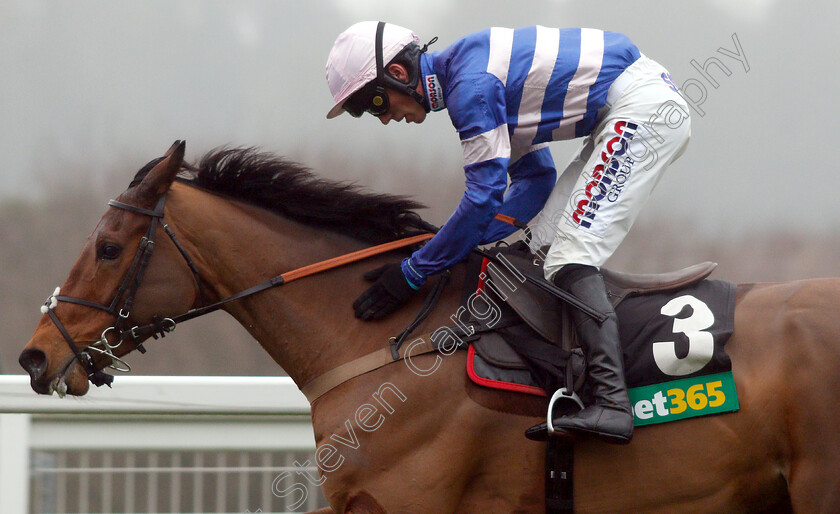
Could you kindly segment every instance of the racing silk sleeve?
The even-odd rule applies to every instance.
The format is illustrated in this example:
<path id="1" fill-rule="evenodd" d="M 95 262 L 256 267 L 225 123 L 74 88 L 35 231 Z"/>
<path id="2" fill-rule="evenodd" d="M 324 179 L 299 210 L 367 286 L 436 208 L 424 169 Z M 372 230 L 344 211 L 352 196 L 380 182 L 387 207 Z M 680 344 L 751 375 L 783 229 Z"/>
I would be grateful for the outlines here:
<path id="1" fill-rule="evenodd" d="M 545 204 L 555 184 L 556 178 L 556 171 L 552 157 L 547 146 L 543 144 L 534 146 L 531 151 L 515 162 L 509 165 L 508 172 L 511 179 L 500 213 L 513 217 L 526 223 L 530 221 L 538 214 Z M 510 224 L 493 220 L 479 243 L 484 244 L 493 242 L 505 238 L 518 229 Z"/>
<path id="2" fill-rule="evenodd" d="M 510 138 L 506 121 L 504 89 L 501 83 L 489 74 L 470 74 L 458 78 L 447 95 L 447 108 L 461 140 L 466 181 L 466 191 L 455 211 L 437 234 L 422 248 L 403 261 L 402 268 L 409 282 L 418 287 L 424 283 L 427 276 L 442 271 L 463 260 L 474 247 L 480 243 L 498 239 L 513 232 L 513 227 L 499 225 L 488 231 L 494 216 L 504 207 L 505 213 L 529 221 L 543 205 L 553 186 L 556 173 L 547 148 L 538 149 L 517 160 L 511 170 L 511 187 L 505 196 L 510 156 Z"/>

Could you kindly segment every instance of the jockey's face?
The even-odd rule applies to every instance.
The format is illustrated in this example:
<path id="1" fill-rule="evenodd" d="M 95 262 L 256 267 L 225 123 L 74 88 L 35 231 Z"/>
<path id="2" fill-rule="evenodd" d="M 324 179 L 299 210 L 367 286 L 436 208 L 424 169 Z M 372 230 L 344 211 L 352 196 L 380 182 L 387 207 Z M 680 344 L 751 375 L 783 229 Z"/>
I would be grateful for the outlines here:
<path id="1" fill-rule="evenodd" d="M 389 88 L 385 90 L 388 95 L 390 106 L 389 111 L 378 117 L 383 124 L 387 124 L 392 120 L 399 122 L 404 121 L 407 123 L 422 123 L 425 119 L 426 113 L 423 107 L 415 100 L 411 96 Z M 408 82 L 408 71 L 401 65 L 397 64 L 393 64 L 388 67 L 388 72 L 395 78 L 403 82 Z M 417 92 L 423 96 L 422 80 L 417 86 Z"/>
<path id="2" fill-rule="evenodd" d="M 387 124 L 392 120 L 399 122 L 404 121 L 407 123 L 421 123 L 425 120 L 426 114 L 425 110 L 414 99 L 407 95 L 391 89 L 386 89 L 389 98 L 390 108 L 388 112 L 378 117 L 383 124 Z"/>

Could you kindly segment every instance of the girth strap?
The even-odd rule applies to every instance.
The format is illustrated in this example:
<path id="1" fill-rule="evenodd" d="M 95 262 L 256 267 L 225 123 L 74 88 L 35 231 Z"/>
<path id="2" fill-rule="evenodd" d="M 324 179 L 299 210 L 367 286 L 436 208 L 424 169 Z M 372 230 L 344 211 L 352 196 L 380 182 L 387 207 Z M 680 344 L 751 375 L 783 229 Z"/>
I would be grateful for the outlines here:
<path id="1" fill-rule="evenodd" d="M 332 369 L 318 376 L 300 388 L 303 393 L 311 404 L 322 395 L 348 380 L 370 372 L 397 361 L 404 360 L 407 355 L 407 350 L 411 349 L 411 357 L 433 352 L 438 349 L 430 337 L 423 337 L 423 342 L 398 349 L 399 358 L 395 360 L 392 355 L 391 347 L 384 347 Z"/>
<path id="2" fill-rule="evenodd" d="M 435 343 L 434 332 L 420 336 L 409 345 L 398 348 L 396 359 L 392 353 L 394 346 L 384 347 L 341 365 L 314 378 L 299 388 L 311 404 L 317 399 L 331 390 L 349 380 L 380 368 L 386 365 L 430 353 L 446 348 L 443 344 Z M 458 337 L 457 347 L 451 347 L 463 350 L 467 348 L 467 343 L 479 337 L 479 333 L 483 331 L 482 327 L 471 325 L 466 327 L 470 332 L 464 334 L 459 326 L 449 327 L 449 333 L 457 333 Z M 417 342 L 418 338 L 423 342 Z"/>

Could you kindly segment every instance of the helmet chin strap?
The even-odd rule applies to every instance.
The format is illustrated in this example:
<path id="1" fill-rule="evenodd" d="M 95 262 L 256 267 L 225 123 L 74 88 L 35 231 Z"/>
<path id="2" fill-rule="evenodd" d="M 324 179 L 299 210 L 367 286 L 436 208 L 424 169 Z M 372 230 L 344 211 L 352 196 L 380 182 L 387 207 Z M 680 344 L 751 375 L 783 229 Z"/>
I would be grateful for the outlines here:
<path id="1" fill-rule="evenodd" d="M 406 94 L 414 99 L 424 110 L 427 114 L 431 110 L 429 104 L 424 95 L 417 91 L 421 73 L 419 63 L 420 55 L 428 50 L 429 45 L 433 44 L 438 38 L 434 37 L 421 48 L 417 45 L 412 43 L 404 49 L 401 53 L 405 52 L 408 59 L 412 64 L 407 71 L 409 76 L 407 82 L 402 82 L 388 75 L 383 64 L 383 54 L 382 44 L 385 22 L 380 21 L 377 26 L 375 41 L 377 76 L 377 82 L 384 87 L 390 88 Z"/>

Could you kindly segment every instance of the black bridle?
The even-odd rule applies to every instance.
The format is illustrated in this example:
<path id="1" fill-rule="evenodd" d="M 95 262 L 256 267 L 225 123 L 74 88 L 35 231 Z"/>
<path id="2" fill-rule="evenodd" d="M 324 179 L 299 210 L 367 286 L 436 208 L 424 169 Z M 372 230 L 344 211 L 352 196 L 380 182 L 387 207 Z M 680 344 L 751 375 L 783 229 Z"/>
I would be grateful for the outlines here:
<path id="1" fill-rule="evenodd" d="M 84 299 L 60 295 L 58 287 L 42 306 L 42 312 L 47 313 L 73 352 L 75 358 L 68 362 L 60 377 L 76 359 L 83 367 L 91 383 L 97 386 L 110 385 L 115 378 L 95 366 L 91 352 L 111 360 L 107 367 L 123 372 L 130 371 L 130 366 L 112 352 L 125 341 L 130 340 L 142 354 L 146 351 L 142 344 L 148 337 L 159 338 L 174 330 L 177 324 L 217 310 L 228 303 L 292 281 L 394 250 L 417 244 L 432 238 L 434 230 L 354 252 L 299 268 L 279 275 L 211 304 L 206 304 L 199 273 L 194 263 L 172 230 L 163 220 L 166 195 L 160 197 L 154 211 L 113 200 L 108 201 L 109 206 L 151 217 L 151 224 L 146 234 L 141 240 L 131 265 L 110 304 L 106 305 Z M 153 252 L 158 225 L 161 225 L 190 268 L 196 281 L 198 292 L 197 306 L 182 314 L 169 317 L 153 316 L 151 322 L 145 325 L 130 326 L 128 321 L 135 297 Z M 103 311 L 114 316 L 114 324 L 103 331 L 100 339 L 81 349 L 53 311 L 59 302 L 72 303 Z M 107 339 L 111 331 L 117 339 L 113 344 Z"/>
<path id="2" fill-rule="evenodd" d="M 85 370 L 90 381 L 96 386 L 111 385 L 114 377 L 96 367 L 91 352 L 110 359 L 109 367 L 118 371 L 129 372 L 131 367 L 124 361 L 113 354 L 113 350 L 119 347 L 125 340 L 130 340 L 141 353 L 146 353 L 141 343 L 149 337 L 161 337 L 175 329 L 177 319 L 154 316 L 151 323 L 147 325 L 130 327 L 129 317 L 134 304 L 135 297 L 153 253 L 158 225 L 162 225 L 164 230 L 186 261 L 192 272 L 198 286 L 199 302 L 204 303 L 200 277 L 195 265 L 169 226 L 162 222 L 166 197 L 165 193 L 159 199 L 153 211 L 114 200 L 108 202 L 108 206 L 151 217 L 151 223 L 146 233 L 141 239 L 133 260 L 112 301 L 107 305 L 85 299 L 61 295 L 59 287 L 47 300 L 41 310 L 48 315 L 64 338 L 77 360 Z M 103 311 L 114 316 L 114 324 L 103 331 L 99 339 L 80 350 L 78 345 L 53 310 L 59 302 L 71 303 Z M 108 339 L 110 331 L 118 339 L 112 344 Z M 73 363 L 71 359 L 64 371 Z"/>

